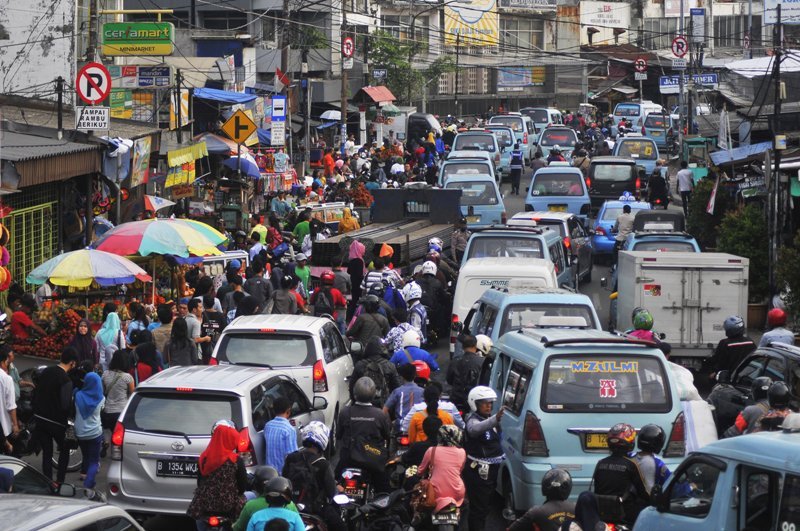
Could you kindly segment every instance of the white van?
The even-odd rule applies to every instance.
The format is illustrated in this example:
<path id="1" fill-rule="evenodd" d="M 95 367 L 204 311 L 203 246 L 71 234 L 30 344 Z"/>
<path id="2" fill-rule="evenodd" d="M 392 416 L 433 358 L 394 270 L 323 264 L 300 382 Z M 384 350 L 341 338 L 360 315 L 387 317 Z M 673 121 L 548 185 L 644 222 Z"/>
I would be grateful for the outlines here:
<path id="1" fill-rule="evenodd" d="M 662 106 L 651 101 L 646 100 L 641 102 L 622 102 L 617 104 L 614 110 L 613 117 L 614 124 L 612 128 L 612 134 L 616 136 L 619 123 L 623 118 L 628 122 L 632 123 L 635 132 L 641 132 L 646 116 L 651 113 L 663 114 L 664 110 Z"/>
<path id="2" fill-rule="evenodd" d="M 456 331 L 464 320 L 472 307 L 485 291 L 491 287 L 502 289 L 508 287 L 558 288 L 557 278 L 553 262 L 548 259 L 532 258 L 486 257 L 469 259 L 460 269 L 453 300 L 451 344 L 455 341 L 457 335 Z"/>

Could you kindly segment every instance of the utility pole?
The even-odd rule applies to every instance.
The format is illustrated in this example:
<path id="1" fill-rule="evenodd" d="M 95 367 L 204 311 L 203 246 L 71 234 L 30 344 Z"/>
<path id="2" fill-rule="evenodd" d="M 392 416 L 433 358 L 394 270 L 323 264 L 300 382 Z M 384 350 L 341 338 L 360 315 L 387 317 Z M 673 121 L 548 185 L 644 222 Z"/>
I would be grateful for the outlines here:
<path id="1" fill-rule="evenodd" d="M 281 69 L 284 74 L 288 74 L 289 64 L 289 33 L 291 29 L 291 17 L 290 13 L 289 0 L 283 0 L 283 12 L 284 20 L 282 29 L 280 34 L 281 40 Z"/>
<path id="2" fill-rule="evenodd" d="M 782 189 L 780 177 L 780 166 L 783 146 L 778 145 L 778 133 L 780 129 L 781 100 L 782 96 L 781 85 L 781 71 L 780 71 L 782 39 L 781 12 L 781 5 L 779 1 L 776 6 L 776 23 L 773 28 L 773 52 L 774 62 L 773 79 L 775 84 L 774 93 L 774 104 L 772 126 L 774 161 L 774 168 L 771 179 L 770 186 L 774 188 L 774 193 L 769 193 L 770 201 L 770 225 L 769 230 L 770 236 L 769 279 L 770 295 L 777 293 L 776 276 L 775 266 L 778 258 L 778 249 L 781 245 L 783 225 L 780 221 L 782 217 Z"/>
<path id="3" fill-rule="evenodd" d="M 455 80 L 455 116 L 458 117 L 461 115 L 459 105 L 459 79 L 460 69 L 459 65 L 460 57 L 460 33 L 456 33 L 456 57 Z"/>
<path id="4" fill-rule="evenodd" d="M 696 52 L 696 46 L 694 42 L 694 16 L 689 20 L 688 38 L 687 40 L 689 49 L 688 54 L 688 60 L 686 73 L 688 86 L 687 85 L 686 102 L 687 125 L 686 130 L 688 135 L 692 135 L 694 117 L 692 92 L 694 88 L 693 79 L 693 75 Z"/>
<path id="5" fill-rule="evenodd" d="M 97 56 L 98 39 L 98 35 L 100 0 L 91 0 L 89 18 L 89 38 L 85 57 L 86 61 L 91 61 L 96 60 Z"/>
<path id="6" fill-rule="evenodd" d="M 684 77 L 685 71 L 679 71 L 679 92 L 678 96 L 679 117 L 678 140 L 678 144 L 679 156 L 682 157 L 683 149 L 683 143 L 684 119 L 685 115 L 684 110 L 684 88 L 685 90 Z M 686 39 L 684 28 L 684 0 L 680 0 L 679 30 L 678 33 Z"/>
<path id="7" fill-rule="evenodd" d="M 744 51 L 743 58 L 748 59 L 752 58 L 753 38 L 752 39 L 753 25 L 752 21 L 753 7 L 753 0 L 749 0 L 748 9 L 748 19 L 747 32 L 746 34 L 749 45 Z"/>
<path id="8" fill-rule="evenodd" d="M 176 87 L 175 103 L 176 107 L 176 136 L 178 144 L 182 144 L 182 106 L 181 89 L 183 78 L 179 67 L 176 71 L 175 79 Z"/>
<path id="9" fill-rule="evenodd" d="M 344 52 L 340 50 L 341 72 L 341 130 L 340 134 L 341 138 L 341 152 L 343 156 L 345 152 L 345 145 L 347 138 L 347 104 L 348 78 L 347 71 L 344 66 L 345 58 Z M 347 29 L 347 20 L 345 7 L 342 3 L 342 17 L 340 41 L 340 46 L 344 41 Z"/>
<path id="10" fill-rule="evenodd" d="M 63 77 L 59 76 L 56 80 L 57 106 L 57 130 L 58 138 L 61 139 L 63 135 L 63 99 L 64 85 L 65 81 Z"/>

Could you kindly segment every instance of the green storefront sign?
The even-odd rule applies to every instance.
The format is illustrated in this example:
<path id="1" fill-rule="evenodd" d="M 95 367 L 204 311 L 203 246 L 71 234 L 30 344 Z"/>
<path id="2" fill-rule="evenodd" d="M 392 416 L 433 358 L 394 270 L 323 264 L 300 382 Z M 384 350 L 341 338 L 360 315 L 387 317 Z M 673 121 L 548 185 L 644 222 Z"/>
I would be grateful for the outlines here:
<path id="1" fill-rule="evenodd" d="M 167 22 L 113 22 L 103 24 L 102 35 L 102 54 L 109 56 L 132 55 L 153 55 L 160 56 L 172 54 L 174 49 L 174 24 Z"/>

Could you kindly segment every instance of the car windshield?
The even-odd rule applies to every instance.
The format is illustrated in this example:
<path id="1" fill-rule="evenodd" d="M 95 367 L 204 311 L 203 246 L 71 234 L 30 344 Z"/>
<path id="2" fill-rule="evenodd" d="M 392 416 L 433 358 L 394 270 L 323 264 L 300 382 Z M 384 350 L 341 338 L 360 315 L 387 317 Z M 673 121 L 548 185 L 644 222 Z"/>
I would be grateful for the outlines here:
<path id="1" fill-rule="evenodd" d="M 531 118 L 535 124 L 547 124 L 549 121 L 549 115 L 547 109 L 533 109 L 526 112 Z"/>
<path id="2" fill-rule="evenodd" d="M 491 128 L 490 131 L 496 136 L 501 147 L 508 147 L 513 145 L 514 139 L 511 131 L 506 128 L 500 129 Z"/>
<path id="3" fill-rule="evenodd" d="M 461 162 L 457 163 L 446 163 L 443 167 L 443 176 L 445 179 L 449 176 L 458 175 L 475 175 L 482 174 L 484 175 L 491 174 L 491 169 L 488 163 L 476 162 Z"/>
<path id="4" fill-rule="evenodd" d="M 161 393 L 145 391 L 140 392 L 133 397 L 124 417 L 124 423 L 126 428 L 136 431 L 153 432 L 167 432 L 198 436 L 210 436 L 211 427 L 220 419 L 231 419 L 238 426 L 242 426 L 240 399 L 234 395 L 204 393 L 190 389 L 185 391 L 172 393 Z"/>
<path id="5" fill-rule="evenodd" d="M 552 357 L 547 361 L 542 394 L 542 409 L 551 413 L 568 412 L 579 412 L 594 413 L 603 412 L 634 413 L 638 412 L 665 413 L 672 409 L 670 388 L 664 366 L 658 358 L 621 354 L 599 355 L 581 353 L 569 355 Z"/>
<path id="6" fill-rule="evenodd" d="M 309 335 L 266 332 L 268 333 L 231 333 L 223 335 L 217 353 L 217 359 L 221 362 L 227 362 L 232 364 L 265 365 L 272 367 L 301 366 L 311 366 L 316 360 L 313 339 Z"/>
<path id="7" fill-rule="evenodd" d="M 499 236 L 484 236 L 474 237 L 469 245 L 467 259 L 479 257 L 513 257 L 536 258 L 544 258 L 541 239 L 535 238 L 515 238 L 497 235 Z"/>
<path id="8" fill-rule="evenodd" d="M 634 117 L 639 115 L 639 105 L 635 104 L 620 104 L 615 107 L 614 116 L 621 117 Z"/>
<path id="9" fill-rule="evenodd" d="M 493 134 L 489 133 L 490 134 L 458 134 L 455 140 L 453 150 L 469 150 L 495 152 L 495 142 Z"/>
<path id="10" fill-rule="evenodd" d="M 549 129 L 545 129 L 542 133 L 540 141 L 540 144 L 544 146 L 552 146 L 557 145 L 561 147 L 574 147 L 578 141 L 574 131 L 561 129 L 555 130 Z"/>
<path id="11" fill-rule="evenodd" d="M 567 304 L 549 304 L 535 303 L 533 304 L 513 304 L 508 306 L 505 313 L 500 334 L 526 328 L 558 327 L 575 328 L 598 328 L 591 310 L 587 305 Z"/>
<path id="12" fill-rule="evenodd" d="M 523 120 L 521 117 L 505 116 L 496 116 L 491 119 L 490 123 L 495 124 L 500 124 L 505 125 L 512 128 L 516 132 L 523 132 Z"/>
<path id="13" fill-rule="evenodd" d="M 642 160 L 656 160 L 657 154 L 652 141 L 644 139 L 625 139 L 620 142 L 617 152 L 617 156 L 626 157 Z"/>
<path id="14" fill-rule="evenodd" d="M 573 173 L 540 173 L 534 177 L 531 189 L 531 195 L 540 197 L 545 196 L 579 196 L 584 194 L 581 175 Z"/>
<path id="15" fill-rule="evenodd" d="M 445 186 L 446 189 L 461 189 L 462 193 L 460 201 L 461 205 L 494 205 L 498 204 L 496 189 L 493 183 L 485 182 L 448 182 Z"/>
<path id="16" fill-rule="evenodd" d="M 667 117 L 663 115 L 649 114 L 646 119 L 644 124 L 646 128 L 656 128 L 663 129 L 671 127 Z"/>
<path id="17" fill-rule="evenodd" d="M 629 164 L 602 164 L 598 163 L 593 166 L 594 170 L 591 176 L 595 181 L 607 181 L 622 182 L 630 180 L 633 178 L 632 171 L 633 166 Z"/>
<path id="18" fill-rule="evenodd" d="M 695 252 L 695 248 L 691 243 L 675 241 L 643 241 L 634 245 L 633 250 L 636 251 L 646 251 L 669 252 Z"/>

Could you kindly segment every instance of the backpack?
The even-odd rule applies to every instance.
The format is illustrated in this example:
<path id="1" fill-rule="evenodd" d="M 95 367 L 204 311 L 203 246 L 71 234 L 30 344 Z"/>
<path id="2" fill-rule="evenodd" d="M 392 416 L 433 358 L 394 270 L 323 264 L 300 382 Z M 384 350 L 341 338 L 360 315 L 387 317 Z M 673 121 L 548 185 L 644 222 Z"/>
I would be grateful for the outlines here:
<path id="1" fill-rule="evenodd" d="M 284 477 L 290 480 L 293 487 L 293 502 L 305 505 L 309 511 L 314 512 L 318 511 L 323 504 L 321 499 L 320 482 L 316 476 L 314 465 L 321 461 L 325 461 L 325 457 L 320 456 L 313 460 L 310 459 L 306 451 L 298 450 L 288 455 L 286 459 L 282 472 Z"/>
<path id="2" fill-rule="evenodd" d="M 321 288 L 316 294 L 313 306 L 313 316 L 318 317 L 327 314 L 333 316 L 334 310 L 333 296 L 330 288 Z"/>
<path id="3" fill-rule="evenodd" d="M 372 379 L 376 387 L 376 392 L 375 401 L 382 405 L 388 397 L 388 388 L 384 374 L 378 361 L 374 359 L 367 359 L 367 361 L 363 376 L 366 376 Z"/>

